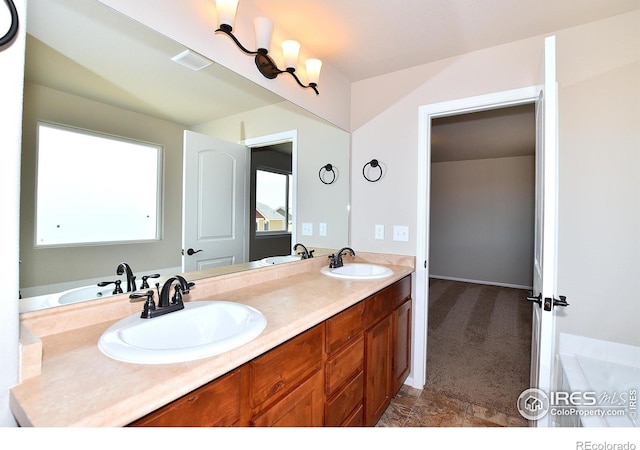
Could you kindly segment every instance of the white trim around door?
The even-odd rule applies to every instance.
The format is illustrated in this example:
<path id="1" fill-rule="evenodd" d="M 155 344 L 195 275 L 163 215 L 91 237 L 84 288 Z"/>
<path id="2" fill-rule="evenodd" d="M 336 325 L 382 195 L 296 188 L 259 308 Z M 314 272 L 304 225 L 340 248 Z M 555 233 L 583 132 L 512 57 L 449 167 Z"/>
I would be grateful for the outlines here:
<path id="1" fill-rule="evenodd" d="M 426 105 L 419 107 L 418 167 L 417 234 L 414 318 L 412 365 L 412 370 L 406 383 L 420 389 L 425 385 L 427 377 L 427 343 L 429 256 L 429 228 L 431 137 L 431 121 L 435 118 L 519 105 L 536 101 L 540 89 L 536 86 L 517 89 Z"/>

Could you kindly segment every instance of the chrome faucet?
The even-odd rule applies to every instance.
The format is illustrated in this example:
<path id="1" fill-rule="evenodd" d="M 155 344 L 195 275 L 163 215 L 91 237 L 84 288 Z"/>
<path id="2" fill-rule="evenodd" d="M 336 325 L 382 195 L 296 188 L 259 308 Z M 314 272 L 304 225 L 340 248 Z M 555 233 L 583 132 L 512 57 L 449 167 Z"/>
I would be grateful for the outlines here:
<path id="1" fill-rule="evenodd" d="M 116 272 L 117 275 L 122 275 L 126 273 L 127 285 L 127 292 L 137 291 L 136 278 L 133 273 L 130 267 L 126 262 L 123 262 L 118 265 Z"/>
<path id="2" fill-rule="evenodd" d="M 313 258 L 313 254 L 314 250 L 309 251 L 303 244 L 299 243 L 298 243 L 294 245 L 293 249 L 294 253 L 296 251 L 298 247 L 302 247 L 303 251 L 299 253 L 298 254 L 302 256 L 301 257 L 302 259 L 306 259 Z"/>
<path id="3" fill-rule="evenodd" d="M 336 268 L 343 267 L 343 263 L 342 256 L 347 255 L 346 250 L 350 253 L 352 257 L 355 257 L 355 253 L 354 250 L 348 247 L 341 248 L 336 254 L 332 254 L 327 257 L 331 260 L 328 268 Z"/>

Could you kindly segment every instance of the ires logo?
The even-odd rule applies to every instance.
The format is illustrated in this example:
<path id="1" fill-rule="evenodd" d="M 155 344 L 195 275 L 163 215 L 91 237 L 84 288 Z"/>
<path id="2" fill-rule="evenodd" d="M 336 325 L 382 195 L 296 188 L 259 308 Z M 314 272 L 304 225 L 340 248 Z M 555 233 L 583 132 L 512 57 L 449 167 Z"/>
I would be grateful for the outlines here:
<path id="1" fill-rule="evenodd" d="M 598 403 L 598 397 L 596 393 L 588 391 L 586 392 L 551 392 L 550 396 L 550 403 L 556 407 L 561 407 L 565 406 L 569 407 L 574 406 L 596 406 Z"/>
<path id="2" fill-rule="evenodd" d="M 628 415 L 630 419 L 635 421 L 637 414 L 637 390 L 633 388 L 625 391 L 609 393 L 605 392 L 597 393 L 593 391 L 577 391 L 573 392 L 559 391 L 548 394 L 538 389 L 532 388 L 524 391 L 519 397 L 517 402 L 518 410 L 523 417 L 529 420 L 539 420 L 548 413 L 554 416 L 596 416 L 600 417 L 611 416 L 621 416 Z"/>

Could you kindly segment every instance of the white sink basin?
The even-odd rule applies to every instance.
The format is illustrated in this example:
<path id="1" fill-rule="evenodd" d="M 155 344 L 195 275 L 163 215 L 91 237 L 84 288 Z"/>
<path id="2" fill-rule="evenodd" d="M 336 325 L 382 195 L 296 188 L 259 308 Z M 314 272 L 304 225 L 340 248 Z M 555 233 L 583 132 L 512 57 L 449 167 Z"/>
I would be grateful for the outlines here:
<path id="1" fill-rule="evenodd" d="M 52 298 L 55 303 L 63 305 L 92 299 L 113 296 L 114 286 L 112 285 L 104 287 L 99 287 L 96 285 L 91 285 L 72 289 L 55 294 L 52 295 Z"/>
<path id="2" fill-rule="evenodd" d="M 245 344 L 256 338 L 266 327 L 266 319 L 260 311 L 244 304 L 222 301 L 195 301 L 184 303 L 185 309 L 150 319 L 142 319 L 139 314 L 122 319 L 107 329 L 99 339 L 98 346 L 103 353 L 112 358 L 121 361 L 142 364 L 160 364 L 190 361 L 221 354 Z"/>
<path id="3" fill-rule="evenodd" d="M 343 267 L 335 268 L 324 267 L 320 270 L 323 274 L 334 277 L 348 279 L 375 279 L 384 278 L 392 275 L 393 271 L 386 267 L 374 264 L 364 263 L 345 263 Z"/>
<path id="4" fill-rule="evenodd" d="M 266 266 L 274 265 L 296 261 L 300 261 L 302 257 L 295 255 L 285 255 L 281 256 L 276 256 L 268 257 L 264 258 L 259 261 L 260 264 Z"/>

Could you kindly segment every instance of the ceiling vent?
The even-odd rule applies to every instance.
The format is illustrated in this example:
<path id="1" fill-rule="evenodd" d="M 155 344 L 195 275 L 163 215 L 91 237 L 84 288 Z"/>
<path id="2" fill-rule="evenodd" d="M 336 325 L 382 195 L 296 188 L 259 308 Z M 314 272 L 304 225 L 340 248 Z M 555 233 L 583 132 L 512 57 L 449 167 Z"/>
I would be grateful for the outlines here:
<path id="1" fill-rule="evenodd" d="M 174 61 L 194 71 L 198 71 L 212 64 L 212 61 L 197 53 L 188 49 L 171 58 Z"/>

